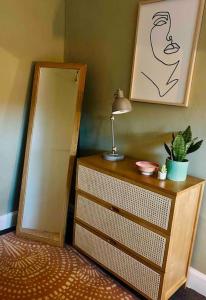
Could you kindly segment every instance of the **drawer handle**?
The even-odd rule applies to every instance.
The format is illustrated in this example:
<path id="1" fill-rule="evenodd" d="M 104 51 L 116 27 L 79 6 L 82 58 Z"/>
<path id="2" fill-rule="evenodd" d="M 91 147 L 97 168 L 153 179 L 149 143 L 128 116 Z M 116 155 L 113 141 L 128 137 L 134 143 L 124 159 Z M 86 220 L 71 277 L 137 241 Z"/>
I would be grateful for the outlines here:
<path id="1" fill-rule="evenodd" d="M 112 245 L 116 246 L 117 243 L 113 240 L 111 239 L 107 239 L 107 242 L 111 244 Z"/>
<path id="2" fill-rule="evenodd" d="M 113 206 L 111 206 L 110 209 L 112 211 L 118 213 L 120 212 L 119 209 Z"/>

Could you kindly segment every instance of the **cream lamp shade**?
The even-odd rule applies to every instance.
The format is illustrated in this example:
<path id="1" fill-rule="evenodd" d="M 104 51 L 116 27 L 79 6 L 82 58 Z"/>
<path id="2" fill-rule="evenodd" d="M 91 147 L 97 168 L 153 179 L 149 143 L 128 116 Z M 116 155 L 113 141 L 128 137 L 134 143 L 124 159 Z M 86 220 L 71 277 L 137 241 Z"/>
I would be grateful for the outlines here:
<path id="1" fill-rule="evenodd" d="M 126 98 L 125 99 L 124 94 L 122 90 L 118 89 L 116 93 L 114 95 L 115 100 L 114 101 L 112 105 L 112 114 L 121 114 L 129 112 L 132 110 L 132 106 L 130 101 Z"/>

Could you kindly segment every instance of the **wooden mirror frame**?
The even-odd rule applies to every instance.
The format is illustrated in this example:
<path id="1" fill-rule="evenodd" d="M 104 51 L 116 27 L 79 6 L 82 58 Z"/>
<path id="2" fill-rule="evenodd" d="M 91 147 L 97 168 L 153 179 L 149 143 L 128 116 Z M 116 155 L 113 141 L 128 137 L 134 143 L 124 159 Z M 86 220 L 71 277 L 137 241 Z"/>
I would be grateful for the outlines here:
<path id="1" fill-rule="evenodd" d="M 35 66 L 35 70 L 34 77 L 29 121 L 27 136 L 27 139 L 25 155 L 20 198 L 18 215 L 16 233 L 18 236 L 28 238 L 34 240 L 45 242 L 57 246 L 63 246 L 64 242 L 66 227 L 67 212 L 69 200 L 69 196 L 71 188 L 71 182 L 73 170 L 76 154 L 79 132 L 81 113 L 81 109 L 82 105 L 85 82 L 86 73 L 87 69 L 87 65 L 83 64 L 57 63 L 49 62 L 38 62 Z M 73 128 L 72 135 L 72 139 L 68 162 L 67 185 L 67 197 L 64 198 L 67 199 L 64 204 L 63 221 L 64 227 L 63 225 L 61 231 L 59 234 L 58 238 L 52 233 L 40 231 L 33 229 L 27 229 L 22 227 L 23 219 L 23 215 L 25 204 L 25 195 L 27 182 L 29 162 L 30 150 L 36 108 L 37 101 L 38 89 L 40 77 L 40 72 L 41 68 L 56 68 L 77 70 L 79 78 L 76 106 Z"/>

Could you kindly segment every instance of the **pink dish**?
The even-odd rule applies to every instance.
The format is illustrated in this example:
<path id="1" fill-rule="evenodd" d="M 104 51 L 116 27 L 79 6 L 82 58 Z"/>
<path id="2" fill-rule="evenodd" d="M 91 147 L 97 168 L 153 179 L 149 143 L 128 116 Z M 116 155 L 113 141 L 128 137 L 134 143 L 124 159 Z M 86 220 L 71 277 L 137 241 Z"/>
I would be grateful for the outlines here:
<path id="1" fill-rule="evenodd" d="M 147 175 L 151 175 L 156 171 L 158 170 L 159 166 L 159 164 L 154 162 L 144 161 L 138 161 L 135 163 L 138 169 L 142 174 Z"/>

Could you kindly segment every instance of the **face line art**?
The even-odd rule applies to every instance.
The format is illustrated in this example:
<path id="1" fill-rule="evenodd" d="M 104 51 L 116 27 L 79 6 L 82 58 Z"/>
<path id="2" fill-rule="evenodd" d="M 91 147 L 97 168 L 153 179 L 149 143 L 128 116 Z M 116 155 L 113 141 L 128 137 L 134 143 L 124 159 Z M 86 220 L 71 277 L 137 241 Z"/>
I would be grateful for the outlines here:
<path id="1" fill-rule="evenodd" d="M 152 20 L 157 17 L 161 17 L 166 19 L 167 21 L 168 19 L 168 13 L 166 12 L 160 12 L 156 13 L 154 16 L 153 14 Z"/>
<path id="2" fill-rule="evenodd" d="M 150 32 L 150 42 L 153 54 L 156 59 L 165 65 L 166 65 L 170 66 L 169 65 L 173 66 L 171 65 L 176 65 L 176 64 L 178 61 L 172 64 L 168 64 L 159 59 L 156 55 L 153 47 L 152 38 L 152 33 L 155 27 L 159 26 L 163 26 L 161 25 L 155 25 L 155 23 Z M 165 17 L 167 14 L 167 23 L 169 20 L 169 28 L 168 32 L 166 36 L 166 40 L 172 43 L 170 44 L 174 44 L 173 43 L 172 35 L 170 35 L 171 25 L 171 18 L 169 12 L 164 12 Z M 152 19 L 159 14 L 157 12 L 153 17 Z M 167 54 L 166 52 L 165 54 Z"/>
<path id="3" fill-rule="evenodd" d="M 171 79 L 177 68 L 179 64 L 179 60 L 178 63 L 175 67 L 174 71 L 171 74 L 167 82 L 166 81 L 166 86 L 169 86 L 167 85 L 172 84 L 172 86 L 165 91 L 167 92 L 163 93 L 160 90 L 160 89 L 156 83 L 147 75 L 143 72 L 140 73 L 142 74 L 154 84 L 158 90 L 159 95 L 160 97 L 164 97 L 177 83 L 179 80 L 180 79 L 175 79 L 171 80 Z"/>
<path id="4" fill-rule="evenodd" d="M 155 26 L 162 26 L 160 25 L 159 25 L 157 21 L 160 21 L 161 20 L 165 22 L 165 24 L 168 19 L 166 17 L 162 16 L 161 16 L 157 19 L 156 20 L 154 23 Z M 156 23 L 158 24 L 155 24 Z"/>
<path id="5" fill-rule="evenodd" d="M 180 47 L 178 44 L 173 42 L 173 39 L 171 33 L 170 35 L 171 25 L 171 17 L 169 12 L 157 12 L 157 13 L 153 15 L 152 20 L 155 20 L 153 24 L 154 25 L 151 30 L 150 33 L 150 43 L 153 55 L 159 62 L 166 66 L 171 67 L 169 66 L 174 66 L 174 68 L 171 74 L 166 82 L 166 88 L 169 84 L 170 86 L 165 92 L 161 92 L 160 87 L 156 84 L 154 80 L 149 77 L 148 75 L 143 72 L 141 72 L 147 79 L 151 81 L 154 86 L 158 89 L 159 97 L 163 97 L 178 83 L 179 79 L 172 79 L 173 76 L 180 62 L 180 60 L 178 60 L 174 63 L 167 63 L 160 59 L 160 57 L 159 59 L 155 53 L 152 40 L 152 33 L 155 27 L 160 27 L 166 25 L 169 21 L 169 28 L 166 37 L 166 41 L 170 42 L 163 51 L 165 55 L 169 55 L 175 53 L 179 51 Z"/>

